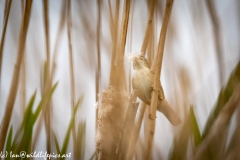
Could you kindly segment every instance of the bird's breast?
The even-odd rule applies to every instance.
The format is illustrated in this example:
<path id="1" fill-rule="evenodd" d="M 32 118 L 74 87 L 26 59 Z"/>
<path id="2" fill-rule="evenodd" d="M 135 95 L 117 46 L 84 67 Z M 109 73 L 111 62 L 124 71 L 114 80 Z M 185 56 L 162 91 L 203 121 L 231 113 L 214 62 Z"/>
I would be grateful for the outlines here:
<path id="1" fill-rule="evenodd" d="M 138 97 L 147 104 L 150 104 L 151 99 L 152 85 L 152 77 L 150 73 L 150 70 L 144 69 L 139 70 L 135 71 L 132 81 L 133 88 L 135 91 Z"/>

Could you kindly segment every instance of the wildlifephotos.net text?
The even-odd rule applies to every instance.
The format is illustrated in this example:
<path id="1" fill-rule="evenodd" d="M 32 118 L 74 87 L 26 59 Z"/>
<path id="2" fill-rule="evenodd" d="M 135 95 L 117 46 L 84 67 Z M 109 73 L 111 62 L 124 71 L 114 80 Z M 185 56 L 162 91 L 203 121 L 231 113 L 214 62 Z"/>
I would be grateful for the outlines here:
<path id="1" fill-rule="evenodd" d="M 28 153 L 24 151 L 22 151 L 19 153 L 13 153 L 11 150 L 10 152 L 6 151 L 5 152 L 1 151 L 0 153 L 0 157 L 1 159 L 8 158 L 43 158 L 45 160 L 50 159 L 67 158 L 71 158 L 71 152 L 66 154 L 62 154 L 52 153 L 48 154 L 47 152 L 39 151 L 35 151 L 31 153 Z"/>

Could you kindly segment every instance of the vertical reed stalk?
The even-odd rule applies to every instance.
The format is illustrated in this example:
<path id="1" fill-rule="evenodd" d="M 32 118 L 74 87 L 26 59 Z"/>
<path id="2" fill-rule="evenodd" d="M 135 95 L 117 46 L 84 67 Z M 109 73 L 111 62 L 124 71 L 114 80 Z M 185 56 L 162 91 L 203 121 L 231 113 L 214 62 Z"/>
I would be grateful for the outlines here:
<path id="1" fill-rule="evenodd" d="M 69 63 L 70 73 L 71 91 L 71 104 L 73 108 L 75 104 L 75 86 L 74 69 L 74 61 L 72 48 L 72 44 L 71 31 L 72 27 L 71 12 L 71 0 L 69 0 L 67 4 L 68 10 L 67 8 L 68 12 L 67 27 L 68 40 L 69 56 Z"/>
<path id="2" fill-rule="evenodd" d="M 48 14 L 49 16 L 48 2 L 47 0 L 43 0 L 44 17 L 44 21 L 45 37 L 46 52 L 47 62 L 47 67 L 48 77 L 50 73 L 50 48 L 49 32 L 49 18 Z"/>
<path id="3" fill-rule="evenodd" d="M 123 135 L 120 143 L 119 148 L 118 158 L 119 160 L 126 159 L 129 150 L 132 134 L 132 130 L 134 127 L 134 122 L 136 115 L 139 103 L 140 102 L 136 102 L 137 96 L 134 94 L 130 96 L 129 104 L 126 116 L 124 123 Z"/>
<path id="4" fill-rule="evenodd" d="M 1 40 L 0 45 L 0 84 L 1 82 L 1 78 L 2 62 L 3 54 L 3 50 L 5 39 L 6 32 L 8 21 L 10 11 L 12 0 L 8 0 L 8 1 L 6 0 L 5 10 L 6 10 L 4 18 L 4 25 L 3 27 Z"/>
<path id="5" fill-rule="evenodd" d="M 136 103 L 137 96 L 135 95 L 137 94 L 132 93 L 129 100 L 128 107 L 124 123 L 124 128 L 122 133 L 122 137 L 120 142 L 117 157 L 117 159 L 121 160 L 122 159 L 126 159 L 127 157 L 127 153 L 129 149 L 128 149 L 129 147 L 132 134 L 132 130 L 134 127 L 134 123 L 138 107 L 139 103 L 138 102 Z M 133 8 L 134 8 L 133 6 L 131 11 L 130 28 L 130 32 L 128 41 L 129 45 L 129 51 L 131 52 L 132 31 L 133 13 Z M 130 95 L 131 89 L 131 66 L 130 68 L 129 76 L 129 80 L 128 91 Z"/>
<path id="6" fill-rule="evenodd" d="M 100 92 L 101 76 L 101 50 L 100 45 L 101 29 L 101 12 L 102 0 L 97 0 L 98 10 L 97 28 L 97 39 L 96 43 L 97 41 L 96 47 L 97 45 L 97 60 L 96 77 L 96 93 L 95 98 L 96 96 L 96 103 L 98 100 L 98 95 Z M 96 108 L 96 114 L 95 119 L 96 117 L 95 125 L 96 123 L 95 128 L 97 132 L 97 128 L 98 124 L 97 126 L 98 114 L 98 108 Z"/>
<path id="7" fill-rule="evenodd" d="M 25 108 L 26 104 L 26 61 L 25 57 L 27 56 L 25 56 L 26 52 L 24 55 L 22 64 L 21 69 L 21 81 L 20 79 L 21 83 L 21 112 L 24 117 Z M 22 17 L 24 16 L 24 2 L 23 0 L 21 1 Z"/>
<path id="8" fill-rule="evenodd" d="M 51 87 L 52 82 L 50 78 L 50 65 L 51 67 L 50 61 L 51 63 L 50 54 L 50 49 L 49 32 L 49 27 L 48 8 L 48 2 L 47 0 L 43 0 L 43 6 L 44 12 L 43 10 L 44 15 L 44 19 L 45 37 L 46 52 L 47 62 L 47 77 L 46 79 L 50 84 Z M 51 119 L 52 111 L 51 100 L 49 100 L 46 104 L 46 106 L 44 110 L 45 122 L 45 126 L 47 138 L 47 152 L 50 153 L 51 153 L 51 143 L 52 139 L 51 126 Z M 45 94 L 48 88 L 46 88 L 44 92 Z"/>
<path id="9" fill-rule="evenodd" d="M 145 33 L 144 38 L 142 45 L 141 52 L 144 56 L 148 45 L 150 33 L 151 33 L 152 23 L 153 19 L 153 15 L 156 3 L 156 0 L 151 0 L 149 12 L 149 14 L 147 26 Z"/>
<path id="10" fill-rule="evenodd" d="M 114 23 L 112 9 L 111 2 L 112 1 L 108 0 L 108 6 L 109 10 L 110 20 L 109 19 L 110 24 L 108 25 L 110 25 L 110 29 L 112 41 L 114 40 L 114 35 L 115 31 L 114 33 L 115 29 L 114 31 L 115 27 L 114 29 Z"/>
<path id="11" fill-rule="evenodd" d="M 14 70 L 12 79 L 11 86 L 7 101 L 6 108 L 3 119 L 1 127 L 0 142 L 0 150 L 3 151 L 5 141 L 7 132 L 11 117 L 15 101 L 18 88 L 19 81 L 19 77 L 22 60 L 24 56 L 24 53 L 26 41 L 28 26 L 30 18 L 31 8 L 32 4 L 32 0 L 26 0 L 26 5 L 24 15 L 22 20 L 20 33 L 19 38 L 19 42 L 17 59 Z"/>
<path id="12" fill-rule="evenodd" d="M 143 120 L 144 112 L 146 108 L 147 105 L 145 103 L 141 103 L 140 107 L 140 111 L 139 111 L 140 113 L 135 123 L 135 125 L 132 135 L 130 144 L 128 153 L 127 154 L 127 158 L 125 159 L 129 160 L 132 160 L 133 158 L 134 153 L 136 146 L 137 140 L 138 140 L 141 127 L 142 121 Z M 141 114 L 142 112 L 143 114 Z"/>
<path id="13" fill-rule="evenodd" d="M 100 86 L 101 72 L 101 50 L 100 45 L 101 29 L 101 10 L 102 0 L 97 0 L 98 8 L 98 13 L 97 28 L 97 39 L 96 43 L 97 41 L 96 47 L 97 45 L 97 65 L 96 80 L 96 101 L 98 101 L 98 94 L 100 90 Z"/>
<path id="14" fill-rule="evenodd" d="M 96 43 L 97 49 L 97 60 L 96 77 L 96 92 L 95 99 L 96 97 L 96 102 L 98 102 L 98 96 L 100 88 L 101 71 L 101 51 L 100 44 L 101 28 L 101 8 L 102 2 L 101 0 L 97 0 L 98 9 L 98 13 L 97 17 L 98 15 L 97 24 L 97 39 Z M 98 126 L 98 122 L 97 124 L 98 118 L 98 108 L 99 110 L 98 106 L 96 109 L 95 122 L 95 128 L 96 134 L 97 136 Z M 109 1 L 108 0 L 110 12 L 111 18 L 111 25 L 112 37 L 113 35 L 113 29 L 112 14 L 111 5 Z M 97 160 L 97 155 L 96 158 Z"/>
<path id="15" fill-rule="evenodd" d="M 112 51 L 111 66 L 110 77 L 109 84 L 112 85 L 116 85 L 116 79 L 115 75 L 116 71 L 116 64 L 115 66 L 116 59 L 118 38 L 118 34 L 119 18 L 120 4 L 120 0 L 116 0 L 116 5 L 115 22 L 112 17 L 111 19 L 110 17 L 111 23 L 111 28 L 113 28 L 112 31 L 112 42 L 113 40 L 112 47 Z M 111 18 L 112 12 L 111 7 L 110 0 L 109 1 L 110 16 Z"/>
<path id="16" fill-rule="evenodd" d="M 145 56 L 147 48 L 148 50 L 148 60 L 150 66 L 152 65 L 150 56 L 149 55 L 151 55 L 154 53 L 150 51 L 154 46 L 153 47 L 151 42 L 152 42 L 154 37 L 152 35 L 154 34 L 152 33 L 154 30 L 153 25 L 152 23 L 156 4 L 156 0 L 149 0 L 148 3 L 149 16 L 144 38 L 141 51 L 141 54 Z M 148 117 L 151 111 L 151 108 L 148 106 L 147 108 L 145 104 L 146 109 L 148 109 L 144 112 L 139 113 L 142 114 L 146 113 L 145 114 L 144 119 L 144 133 L 146 144 L 147 142 L 148 133 L 149 127 L 149 119 Z M 144 158 L 145 153 L 143 152 L 142 154 Z M 142 117 L 144 116 L 139 116 Z M 143 111 L 142 109 L 141 111 Z"/>
<path id="17" fill-rule="evenodd" d="M 68 1 L 63 1 L 61 8 L 61 18 L 58 29 L 56 40 L 54 47 L 53 57 L 53 61 L 51 69 L 51 80 L 54 76 L 55 70 L 56 57 L 57 59 L 59 44 L 61 39 L 62 39 L 64 24 L 65 26 L 66 16 L 65 18 L 66 8 L 66 2 Z M 32 148 L 35 148 L 40 132 L 42 125 L 43 121 L 43 117 L 41 116 L 43 116 L 41 113 L 40 118 L 37 124 L 36 129 L 35 135 L 34 135 Z"/>
<path id="18" fill-rule="evenodd" d="M 147 150 L 145 159 L 150 159 L 153 144 L 153 140 L 155 129 L 155 122 L 158 97 L 158 91 L 160 88 L 159 78 L 161 73 L 162 62 L 164 49 L 165 42 L 168 24 L 170 18 L 172 6 L 174 0 L 167 0 L 166 2 L 166 6 L 162 24 L 162 26 L 159 41 L 157 53 L 157 58 L 154 67 L 155 74 L 154 74 L 153 93 L 152 91 L 151 103 L 150 108 L 151 106 L 151 114 L 149 118 L 150 121 L 148 141 L 147 144 Z"/>
<path id="19" fill-rule="evenodd" d="M 136 0 L 135 0 L 132 2 L 131 9 L 132 7 L 131 12 L 131 16 L 129 29 L 130 31 L 128 41 L 128 50 L 127 48 L 128 53 L 131 53 L 132 51 L 132 37 L 133 31 L 132 33 L 133 29 L 133 21 L 134 5 Z M 133 94 L 134 94 L 132 90 L 132 94 L 131 94 L 131 88 L 132 88 L 131 86 L 132 78 L 131 74 L 132 66 L 129 67 L 128 82 L 128 88 L 127 90 L 129 94 L 134 95 Z"/>
<path id="20" fill-rule="evenodd" d="M 222 87 L 224 78 L 224 64 L 223 49 L 222 45 L 223 47 L 221 36 L 221 31 L 219 19 L 217 15 L 217 13 L 212 0 L 206 0 L 206 2 L 209 13 L 213 27 L 213 32 L 215 43 L 214 43 L 216 51 L 217 62 L 219 70 L 219 79 L 220 87 Z"/>
<path id="21" fill-rule="evenodd" d="M 139 135 L 141 126 L 145 111 L 146 107 L 146 104 L 142 103 L 140 106 L 140 112 L 138 118 L 137 118 L 135 127 L 133 132 L 131 141 L 127 157 L 127 159 L 132 159 L 135 149 L 136 145 Z M 141 52 L 144 56 L 145 55 L 147 47 L 148 47 L 149 35 L 151 32 L 152 24 L 153 14 L 155 9 L 156 1 L 157 0 L 152 0 L 150 4 L 149 10 L 149 14 L 147 26 L 145 32 L 144 39 L 142 45 Z"/>
<path id="22" fill-rule="evenodd" d="M 117 74 L 115 75 L 116 77 L 116 87 L 122 89 L 126 90 L 126 81 L 124 67 L 124 57 L 126 41 L 128 26 L 129 19 L 130 5 L 131 0 L 125 0 L 124 5 L 123 13 L 122 18 L 122 22 L 120 36 L 119 40 L 120 39 L 118 47 L 117 62 Z"/>
<path id="23" fill-rule="evenodd" d="M 21 2 L 22 14 L 24 14 L 25 2 L 25 0 L 21 0 Z"/>
<path id="24" fill-rule="evenodd" d="M 120 36 L 120 40 L 118 50 L 119 48 L 118 57 L 119 55 L 118 60 L 118 64 L 121 63 L 123 63 L 123 59 L 125 51 L 126 40 L 128 27 L 129 18 L 130 8 L 130 4 L 131 0 L 125 0 L 123 14 L 122 19 L 123 17 L 122 21 L 121 32 Z"/>
<path id="25" fill-rule="evenodd" d="M 69 65 L 70 71 L 71 93 L 71 98 L 72 114 L 74 114 L 75 98 L 75 83 L 74 64 L 74 60 L 72 46 L 72 40 L 71 36 L 72 30 L 72 23 L 71 6 L 71 0 L 68 0 L 67 3 L 67 17 L 68 15 L 67 22 L 67 28 L 68 38 L 69 56 Z M 73 141 L 74 155 L 74 159 L 79 159 L 81 158 L 77 156 L 80 154 L 77 154 L 77 139 L 75 123 L 75 118 L 74 116 L 73 122 L 72 133 Z"/>
<path id="26" fill-rule="evenodd" d="M 21 83 L 21 112 L 23 116 L 24 114 L 26 103 L 26 64 L 25 57 L 24 55 L 22 64 L 21 69 L 21 81 L 20 79 Z"/>

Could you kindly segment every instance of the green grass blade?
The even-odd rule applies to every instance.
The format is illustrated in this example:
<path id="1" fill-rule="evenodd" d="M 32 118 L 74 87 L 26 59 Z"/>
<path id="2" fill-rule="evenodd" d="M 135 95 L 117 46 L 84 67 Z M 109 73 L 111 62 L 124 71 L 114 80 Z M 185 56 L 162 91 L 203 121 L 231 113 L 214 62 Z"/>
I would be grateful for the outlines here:
<path id="1" fill-rule="evenodd" d="M 58 141 L 55 133 L 54 134 L 54 140 L 56 149 L 58 154 L 62 154 L 61 153 Z"/>
<path id="2" fill-rule="evenodd" d="M 11 125 L 9 132 L 8 133 L 6 145 L 6 151 L 8 151 L 8 154 L 11 150 L 12 146 L 12 133 L 13 135 L 12 131 L 13 133 L 13 128 Z"/>
<path id="3" fill-rule="evenodd" d="M 39 115 L 42 109 L 42 107 L 46 100 L 47 102 L 48 98 L 49 100 L 50 98 L 54 92 L 58 84 L 58 82 L 56 82 L 51 89 L 49 93 L 45 94 L 39 104 L 34 114 L 33 115 L 33 122 L 35 123 L 37 119 L 37 118 Z"/>
<path id="4" fill-rule="evenodd" d="M 64 141 L 63 146 L 61 151 L 61 155 L 66 153 L 68 146 L 69 141 L 71 133 L 74 123 L 75 116 L 80 105 L 81 102 L 82 104 L 83 97 L 80 97 L 77 103 L 74 108 L 74 112 L 70 121 L 66 135 Z M 64 157 L 63 159 L 65 159 Z"/>
<path id="5" fill-rule="evenodd" d="M 26 132 L 26 128 L 28 128 L 29 123 L 31 120 L 32 113 L 32 109 L 34 104 L 36 95 L 36 90 L 33 95 L 32 95 L 28 104 L 24 113 L 24 117 L 23 119 L 20 127 L 17 131 L 14 137 L 14 138 L 11 149 L 12 152 L 15 153 L 23 146 L 27 145 L 27 144 L 29 140 L 29 138 L 27 141 L 23 141 L 23 136 L 25 133 Z"/>
<path id="6" fill-rule="evenodd" d="M 190 117 L 191 127 L 191 131 L 193 135 L 194 143 L 195 147 L 196 147 L 201 143 L 202 139 L 199 127 L 197 121 L 193 108 L 193 106 L 191 106 L 190 109 Z"/>
<path id="7" fill-rule="evenodd" d="M 169 160 L 174 160 L 179 159 L 177 160 L 182 160 L 186 159 L 186 157 L 188 145 L 189 140 L 190 136 L 190 128 L 189 115 L 184 122 L 184 123 L 179 133 L 179 135 L 176 135 L 173 142 L 172 149 L 169 153 Z"/>
<path id="8" fill-rule="evenodd" d="M 29 144 L 27 144 L 29 140 L 25 141 L 22 139 L 24 134 L 25 134 L 26 130 L 29 126 L 28 127 L 30 120 L 31 122 L 32 110 L 35 100 L 36 94 L 36 90 L 33 95 L 32 95 L 28 104 L 25 111 L 23 120 L 20 127 L 17 131 L 14 138 L 12 146 L 11 151 L 15 152 L 17 148 L 18 150 L 23 146 L 27 146 Z"/>
<path id="9" fill-rule="evenodd" d="M 227 84 L 225 88 L 222 89 L 218 97 L 217 103 L 215 107 L 213 109 L 209 117 L 208 118 L 207 122 L 205 126 L 205 128 L 203 132 L 203 139 L 209 131 L 219 114 L 221 110 L 230 98 L 232 96 L 233 92 L 236 87 L 236 86 L 240 81 L 240 63 L 239 61 L 237 65 L 230 76 Z"/>
<path id="10" fill-rule="evenodd" d="M 239 119 L 238 117 L 238 122 L 236 123 L 238 123 L 231 138 L 229 145 L 227 148 L 225 153 L 226 159 L 237 159 L 237 158 L 239 154 L 239 150 L 240 144 L 239 145 L 240 140 L 240 136 L 239 138 L 240 132 Z"/>
<path id="11" fill-rule="evenodd" d="M 22 138 L 18 148 L 17 153 L 21 153 L 19 152 L 24 151 L 29 152 L 30 150 L 32 139 L 33 128 L 33 124 L 30 122 L 29 122 L 24 129 Z"/>
<path id="12" fill-rule="evenodd" d="M 32 137 L 33 132 L 33 128 L 38 117 L 42 109 L 43 104 L 51 97 L 56 88 L 58 83 L 55 83 L 55 84 L 51 89 L 49 93 L 45 94 L 39 103 L 35 112 L 34 114 L 32 111 L 32 110 L 36 95 L 36 91 L 32 96 L 28 105 L 25 112 L 23 122 L 22 122 L 20 130 L 19 129 L 16 135 L 15 134 L 14 143 L 17 147 L 18 145 L 16 152 L 19 152 L 23 150 L 26 151 L 30 151 Z"/>
<path id="13" fill-rule="evenodd" d="M 17 147 L 20 142 L 21 139 L 20 139 L 23 133 L 23 129 L 19 128 L 18 129 L 14 137 L 12 144 L 11 150 L 14 151 L 15 151 Z"/>
<path id="14" fill-rule="evenodd" d="M 23 129 L 26 125 L 30 119 L 32 114 L 32 110 L 34 103 L 36 95 L 36 91 L 35 91 L 30 100 L 27 107 L 26 108 L 24 115 L 24 118 L 21 125 L 21 129 Z"/>
<path id="15" fill-rule="evenodd" d="M 210 115 L 209 116 L 203 132 L 203 137 L 202 135 L 203 141 L 211 129 L 214 123 L 218 117 L 221 111 L 233 94 L 237 86 L 240 82 L 240 62 L 239 62 L 232 72 L 232 73 L 229 78 L 226 86 L 221 89 L 217 102 L 215 106 L 212 110 Z M 202 156 L 202 157 L 210 159 L 218 159 L 222 156 L 224 148 L 226 148 L 227 131 L 228 127 L 227 125 L 217 132 L 219 132 L 219 133 L 216 137 L 211 140 L 211 143 L 209 143 L 208 147 Z M 228 117 L 228 122 L 229 122 L 231 117 Z"/>
<path id="16" fill-rule="evenodd" d="M 86 127 L 86 123 L 85 121 L 80 123 L 79 123 L 78 127 L 77 136 L 77 157 L 75 158 L 80 159 L 84 159 L 85 147 L 85 143 Z"/>
<path id="17" fill-rule="evenodd" d="M 192 149 L 195 149 L 201 141 L 202 140 L 199 128 L 195 114 L 193 108 L 193 106 L 190 106 L 190 109 L 187 117 L 179 133 L 181 133 L 175 137 L 174 140 L 172 148 L 172 150 L 169 155 L 169 159 L 172 160 L 174 160 L 178 159 L 179 160 L 183 160 L 187 159 L 187 155 L 188 149 L 189 140 L 193 140 L 194 142 L 194 148 Z M 193 135 L 193 139 L 189 138 Z"/>

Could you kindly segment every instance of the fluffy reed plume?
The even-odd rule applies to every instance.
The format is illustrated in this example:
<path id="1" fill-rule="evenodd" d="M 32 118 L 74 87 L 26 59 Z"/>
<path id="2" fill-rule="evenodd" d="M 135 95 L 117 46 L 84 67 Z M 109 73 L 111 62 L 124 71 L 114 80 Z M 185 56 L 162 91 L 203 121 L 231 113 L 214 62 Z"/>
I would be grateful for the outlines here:
<path id="1" fill-rule="evenodd" d="M 127 92 L 123 91 L 119 91 L 114 88 L 115 87 L 110 86 L 107 90 L 103 91 L 101 95 L 97 104 L 98 111 L 97 128 L 98 128 L 96 136 L 97 158 L 98 159 L 115 159 L 116 157 L 116 150 L 121 138 L 122 134 L 124 121 L 126 114 L 129 98 Z"/>
<path id="2" fill-rule="evenodd" d="M 96 139 L 97 155 L 97 159 L 116 159 L 117 148 L 121 139 L 123 128 L 124 121 L 126 116 L 126 112 L 129 101 L 128 95 L 126 91 L 126 82 L 124 64 L 124 57 L 126 41 L 130 8 L 130 0 L 125 0 L 123 10 L 122 20 L 121 27 L 121 32 L 120 37 L 118 42 L 116 38 L 118 31 L 116 25 L 118 25 L 118 17 L 114 24 L 113 19 L 111 23 L 113 43 L 113 51 L 112 49 L 113 56 L 111 62 L 110 84 L 107 90 L 104 91 L 98 101 L 97 106 L 96 112 L 97 118 L 97 130 Z M 119 8 L 119 1 L 116 1 L 117 8 Z M 116 65 L 113 64 L 116 60 Z M 113 30 L 114 27 L 117 30 Z M 111 5 L 109 1 L 109 6 Z M 118 12 L 116 15 L 118 16 Z M 100 16 L 98 19 L 100 20 Z"/>

